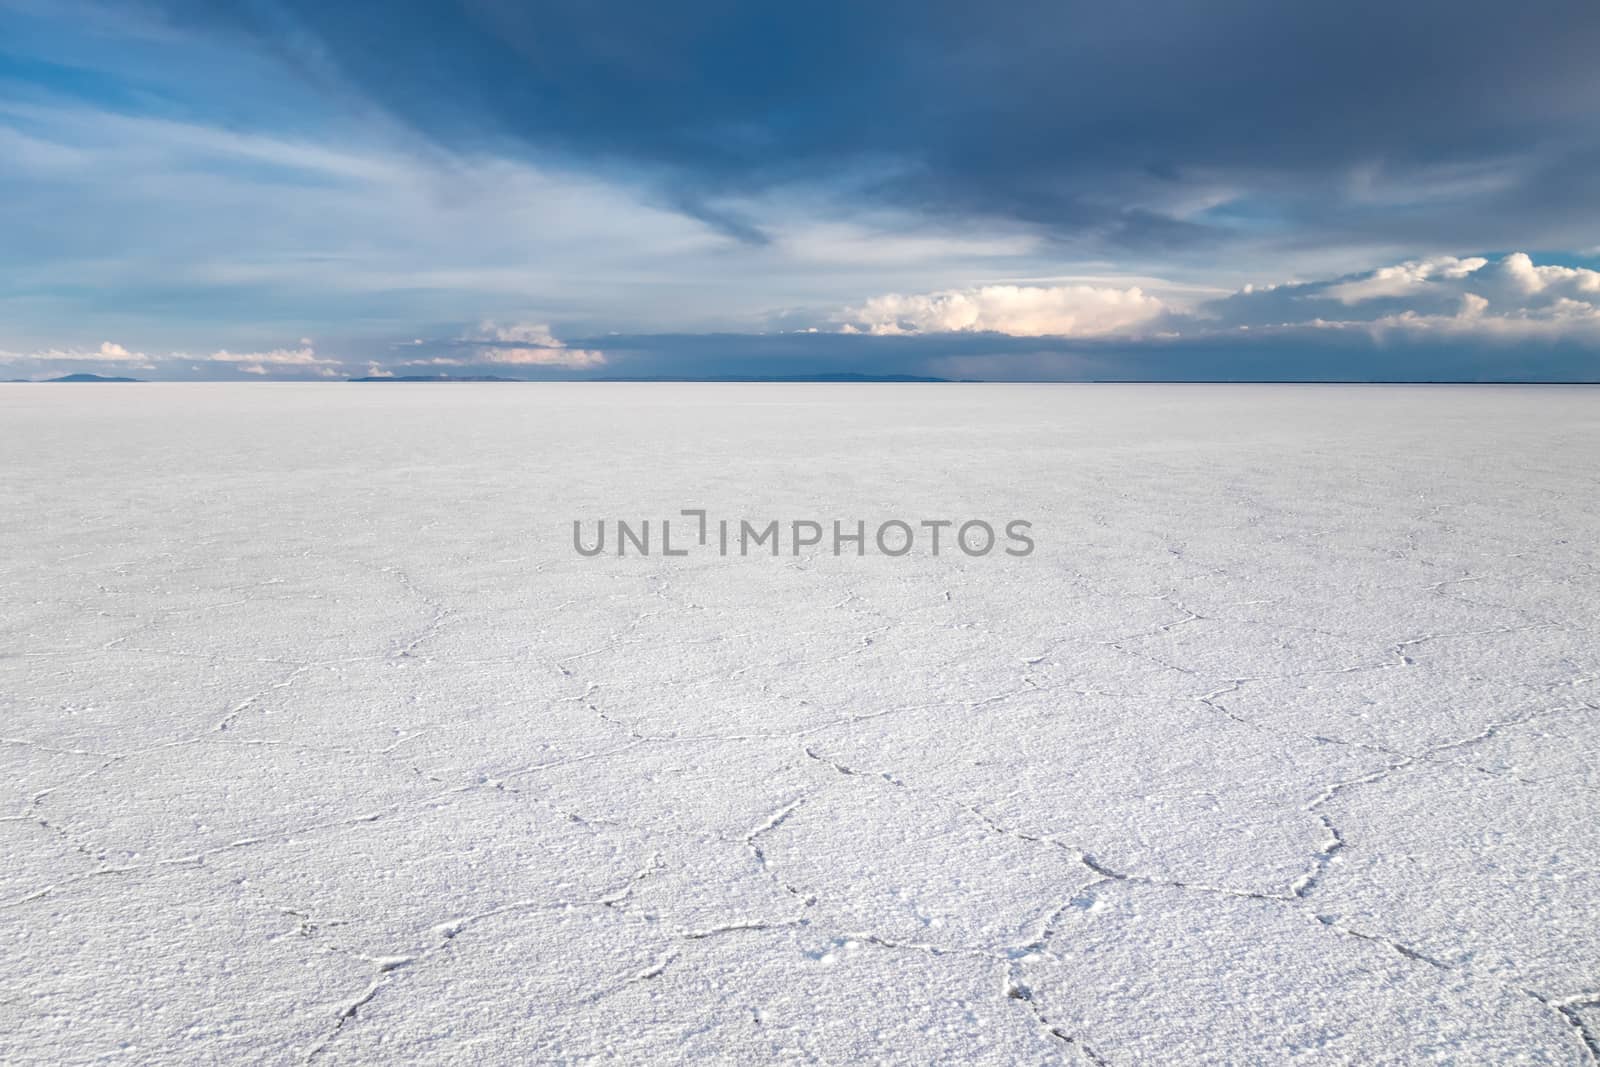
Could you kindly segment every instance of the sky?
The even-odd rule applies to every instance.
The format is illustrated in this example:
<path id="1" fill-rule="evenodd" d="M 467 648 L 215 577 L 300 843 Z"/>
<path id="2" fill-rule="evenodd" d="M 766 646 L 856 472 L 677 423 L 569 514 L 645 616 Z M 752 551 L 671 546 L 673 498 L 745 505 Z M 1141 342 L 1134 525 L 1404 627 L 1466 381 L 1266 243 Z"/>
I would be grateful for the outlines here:
<path id="1" fill-rule="evenodd" d="M 1238 0 L 1081 3 L 1070 0 L 818 0 L 805 4 L 638 0 L 341 0 L 0 0 L 0 380 L 81 372 L 158 379 L 295 380 L 439 374 L 519 377 L 762 376 L 850 373 L 1017 380 L 1600 380 L 1600 5 L 1593 0 L 1351 0 L 1337 5 Z"/>

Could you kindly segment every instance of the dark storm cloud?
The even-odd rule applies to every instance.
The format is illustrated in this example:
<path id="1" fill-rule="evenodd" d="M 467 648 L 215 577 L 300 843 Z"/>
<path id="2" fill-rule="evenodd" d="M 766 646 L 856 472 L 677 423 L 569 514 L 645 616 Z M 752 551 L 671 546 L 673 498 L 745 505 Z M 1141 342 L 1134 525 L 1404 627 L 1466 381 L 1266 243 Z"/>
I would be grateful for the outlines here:
<path id="1" fill-rule="evenodd" d="M 375 0 L 169 0 L 168 13 L 178 23 L 248 38 L 291 59 L 304 77 L 383 110 L 450 150 L 512 143 L 597 166 L 627 167 L 658 181 L 662 198 L 744 240 L 761 241 L 760 223 L 723 212 L 709 201 L 793 181 L 851 180 L 853 196 L 937 214 L 1018 219 L 1066 239 L 1094 238 L 1115 249 L 1204 249 L 1226 241 L 1380 241 L 1397 234 L 1461 249 L 1535 243 L 1565 232 L 1584 242 L 1600 241 L 1591 170 L 1580 166 L 1600 145 L 1600 4 L 1587 0 L 1513 4 L 1476 0 L 1308 4 L 1239 0 L 1088 4 L 1021 0 L 984 5 L 946 0 L 757 4 L 718 0 L 566 0 L 387 3 Z"/>

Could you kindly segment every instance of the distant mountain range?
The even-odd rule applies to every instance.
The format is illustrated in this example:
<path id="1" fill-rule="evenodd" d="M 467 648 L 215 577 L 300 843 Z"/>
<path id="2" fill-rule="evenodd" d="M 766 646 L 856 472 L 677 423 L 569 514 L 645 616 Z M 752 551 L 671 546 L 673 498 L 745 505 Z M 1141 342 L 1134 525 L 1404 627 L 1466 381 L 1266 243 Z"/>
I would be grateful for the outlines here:
<path id="1" fill-rule="evenodd" d="M 143 380 L 129 377 L 103 376 L 90 373 L 74 373 L 50 379 L 44 379 L 42 383 L 120 383 L 139 382 Z M 14 379 L 13 381 L 22 382 L 29 381 L 28 379 Z"/>
<path id="2" fill-rule="evenodd" d="M 372 376 L 347 379 L 353 382 L 435 383 L 446 382 L 496 382 L 535 383 L 559 381 L 568 382 L 659 382 L 704 383 L 724 382 L 735 383 L 833 382 L 842 383 L 933 383 L 948 382 L 952 379 L 906 375 L 873 375 L 854 373 L 832 373 L 788 376 L 652 377 L 602 377 L 547 379 L 510 378 L 494 376 L 458 376 L 442 375 Z"/>
<path id="3" fill-rule="evenodd" d="M 640 383 L 655 382 L 710 383 L 721 382 L 740 383 L 944 383 L 952 379 L 909 375 L 874 375 L 855 373 L 827 373 L 808 375 L 778 376 L 675 377 L 663 376 L 572 378 L 514 378 L 489 375 L 442 375 L 368 376 L 346 379 L 351 382 L 436 383 L 506 383 L 529 384 L 557 382 L 597 382 Z M 146 381 L 136 378 L 98 375 L 90 373 L 75 373 L 48 379 L 10 379 L 10 383 L 42 384 L 49 383 L 124 383 Z"/>
<path id="4" fill-rule="evenodd" d="M 404 376 L 368 376 L 346 379 L 352 382 L 388 382 L 411 383 L 467 382 L 523 382 L 529 379 L 509 378 L 489 375 L 477 376 L 419 375 L 406 375 Z"/>

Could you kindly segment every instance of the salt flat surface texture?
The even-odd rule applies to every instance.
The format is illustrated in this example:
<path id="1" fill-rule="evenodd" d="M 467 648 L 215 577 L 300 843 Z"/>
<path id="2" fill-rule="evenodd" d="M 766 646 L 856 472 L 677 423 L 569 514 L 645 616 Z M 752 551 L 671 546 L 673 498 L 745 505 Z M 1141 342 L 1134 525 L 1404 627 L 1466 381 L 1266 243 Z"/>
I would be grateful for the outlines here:
<path id="1" fill-rule="evenodd" d="M 1600 1056 L 1600 390 L 1549 388 L 685 385 L 0 386 L 0 840 L 0 1062 L 428 1063 L 649 1062 L 1584 1064 Z M 578 557 L 571 520 L 671 518 L 686 507 L 736 519 L 1029 519 L 1038 548 L 1030 557 L 931 556 Z"/>

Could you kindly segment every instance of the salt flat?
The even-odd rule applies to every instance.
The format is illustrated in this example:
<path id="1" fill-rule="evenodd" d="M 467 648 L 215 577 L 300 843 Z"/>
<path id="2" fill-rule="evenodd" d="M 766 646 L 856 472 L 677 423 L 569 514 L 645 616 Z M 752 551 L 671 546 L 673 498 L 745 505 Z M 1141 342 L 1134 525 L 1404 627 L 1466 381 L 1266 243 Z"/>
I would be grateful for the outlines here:
<path id="1" fill-rule="evenodd" d="M 0 385 L 0 841 L 0 1063 L 396 1063 L 650 1062 L 1584 1064 L 1600 1059 L 1600 390 L 1502 387 L 831 385 Z M 1029 520 L 1032 554 L 762 552 L 579 556 L 572 521 L 681 519 L 683 508 L 748 520 Z"/>

